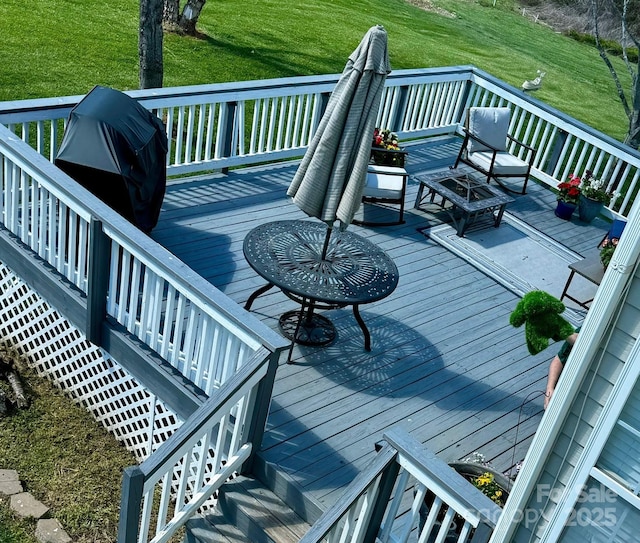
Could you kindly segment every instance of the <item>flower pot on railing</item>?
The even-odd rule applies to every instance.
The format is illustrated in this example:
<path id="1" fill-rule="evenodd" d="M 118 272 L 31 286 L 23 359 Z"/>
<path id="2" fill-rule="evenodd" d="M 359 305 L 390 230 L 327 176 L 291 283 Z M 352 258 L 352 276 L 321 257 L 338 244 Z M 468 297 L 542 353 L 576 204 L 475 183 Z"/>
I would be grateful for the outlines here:
<path id="1" fill-rule="evenodd" d="M 502 508 L 509 494 L 512 485 L 512 481 L 504 475 L 491 467 L 473 462 L 458 462 L 448 464 L 451 467 L 498 505 Z"/>
<path id="2" fill-rule="evenodd" d="M 557 206 L 555 210 L 555 215 L 561 219 L 566 220 L 570 220 L 572 215 L 576 208 L 576 204 L 568 202 L 561 200 L 557 200 Z"/>
<path id="3" fill-rule="evenodd" d="M 490 466 L 474 462 L 449 462 L 449 466 L 494 502 L 499 507 L 503 508 L 513 483 L 510 479 Z M 458 541 L 464 524 L 464 519 L 456 514 L 449 524 L 448 532 L 445 538 L 445 543 L 454 543 Z M 420 517 L 419 524 L 420 532 L 423 529 L 435 499 L 435 494 L 428 490 L 419 512 Z M 446 507 L 438 512 L 435 524 L 435 529 L 428 541 L 434 541 L 433 534 L 438 531 L 445 517 Z"/>
<path id="4" fill-rule="evenodd" d="M 588 198 L 581 194 L 578 205 L 579 217 L 581 221 L 589 223 L 595 219 L 601 212 L 604 206 L 603 202 L 589 198 Z"/>

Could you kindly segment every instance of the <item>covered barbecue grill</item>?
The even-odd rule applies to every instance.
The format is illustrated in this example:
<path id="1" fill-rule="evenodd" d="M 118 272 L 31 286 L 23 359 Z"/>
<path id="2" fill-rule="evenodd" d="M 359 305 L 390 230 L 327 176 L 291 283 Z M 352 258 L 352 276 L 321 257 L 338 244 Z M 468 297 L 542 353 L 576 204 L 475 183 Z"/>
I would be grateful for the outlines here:
<path id="1" fill-rule="evenodd" d="M 164 123 L 134 99 L 117 90 L 96 86 L 71 111 L 60 148 L 55 160 L 57 166 L 107 204 L 145 232 L 150 232 L 157 223 L 166 187 L 166 164 L 167 142 Z"/>

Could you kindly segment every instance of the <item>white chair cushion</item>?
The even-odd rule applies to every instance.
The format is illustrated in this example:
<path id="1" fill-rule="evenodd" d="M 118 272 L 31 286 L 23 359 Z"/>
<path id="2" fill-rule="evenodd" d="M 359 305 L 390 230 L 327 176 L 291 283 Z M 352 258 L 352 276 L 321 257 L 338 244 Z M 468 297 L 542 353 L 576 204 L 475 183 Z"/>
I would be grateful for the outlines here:
<path id="1" fill-rule="evenodd" d="M 476 136 L 499 151 L 506 151 L 507 147 L 507 137 L 510 120 L 510 109 L 506 107 L 495 108 L 491 107 L 473 107 L 469 109 L 468 124 L 468 129 L 470 133 Z M 469 139 L 468 152 L 473 153 L 486 150 L 490 150 L 490 148 L 472 139 Z"/>
<path id="2" fill-rule="evenodd" d="M 509 153 L 505 152 L 496 153 L 496 159 L 493 168 L 492 173 L 497 176 L 504 175 L 517 175 L 519 174 L 526 175 L 529 168 L 529 164 Z M 474 153 L 467 155 L 469 160 L 487 172 L 491 165 L 493 153 L 483 151 Z"/>
<path id="3" fill-rule="evenodd" d="M 395 175 L 407 175 L 406 171 L 403 167 L 391 166 L 384 166 L 372 164 L 368 164 L 368 173 L 388 174 Z"/>
<path id="4" fill-rule="evenodd" d="M 394 175 L 375 173 L 368 173 L 366 182 L 363 193 L 365 197 L 397 199 L 401 198 L 404 184 L 404 175 Z"/>

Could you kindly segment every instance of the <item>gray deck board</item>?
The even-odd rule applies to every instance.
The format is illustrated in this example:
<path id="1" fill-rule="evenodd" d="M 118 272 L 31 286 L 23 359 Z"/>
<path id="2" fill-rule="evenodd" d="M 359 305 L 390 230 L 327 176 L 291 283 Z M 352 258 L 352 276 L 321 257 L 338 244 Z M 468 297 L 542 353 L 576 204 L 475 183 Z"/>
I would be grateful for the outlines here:
<path id="1" fill-rule="evenodd" d="M 328 507 L 374 454 L 374 445 L 388 429 L 401 426 L 446 461 L 460 460 L 478 451 L 503 472 L 522 459 L 542 416 L 542 399 L 548 363 L 558 346 L 553 346 L 536 356 L 530 356 L 524 343 L 524 331 L 509 326 L 508 318 L 519 297 L 416 229 L 439 225 L 449 217 L 433 208 L 419 212 L 412 207 L 419 183 L 410 179 L 407 187 L 405 224 L 391 227 L 349 227 L 387 251 L 401 271 L 397 291 L 384 300 L 360 308 L 372 336 L 372 352 L 364 352 L 362 334 L 349 308 L 325 312 L 335 324 L 339 335 L 334 344 L 321 348 L 294 346 L 294 364 L 280 363 L 261 456 L 285 471 L 311 498 Z M 159 223 L 151 236 L 240 305 L 264 282 L 248 265 L 242 254 L 242 241 L 249 230 L 269 220 L 308 219 L 285 194 L 298 164 L 294 163 L 233 171 L 229 174 L 170 181 Z M 593 251 L 608 226 L 599 218 L 590 225 L 554 217 L 555 198 L 552 192 L 532 182 L 527 195 L 517 195 L 506 211 L 582 255 Z M 409 173 L 445 168 L 452 163 L 460 140 L 442 139 L 409 147 Z M 275 330 L 279 314 L 297 306 L 275 288 L 255 300 L 252 311 Z M 367 214 L 388 212 L 367 208 Z"/>

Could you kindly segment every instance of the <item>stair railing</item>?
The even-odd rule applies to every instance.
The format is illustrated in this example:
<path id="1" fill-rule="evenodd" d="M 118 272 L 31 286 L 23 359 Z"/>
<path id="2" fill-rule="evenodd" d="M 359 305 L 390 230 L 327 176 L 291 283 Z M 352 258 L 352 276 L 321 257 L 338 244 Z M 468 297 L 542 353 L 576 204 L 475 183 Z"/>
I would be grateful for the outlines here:
<path id="1" fill-rule="evenodd" d="M 299 543 L 375 543 L 405 543 L 416 538 L 419 543 L 430 541 L 446 541 L 487 543 L 503 510 L 434 454 L 402 430 L 393 430 L 384 434 L 384 445 L 367 468 L 360 473 L 337 502 L 323 514 Z"/>
<path id="2" fill-rule="evenodd" d="M 264 402 L 269 399 L 277 367 L 277 358 L 261 347 L 240 369 L 146 460 L 140 464 L 124 469 L 118 537 L 118 543 L 163 543 L 169 541 L 179 528 L 201 508 L 215 504 L 215 494 L 222 484 L 236 473 L 247 469 L 253 453 L 260 445 L 266 417 Z"/>

